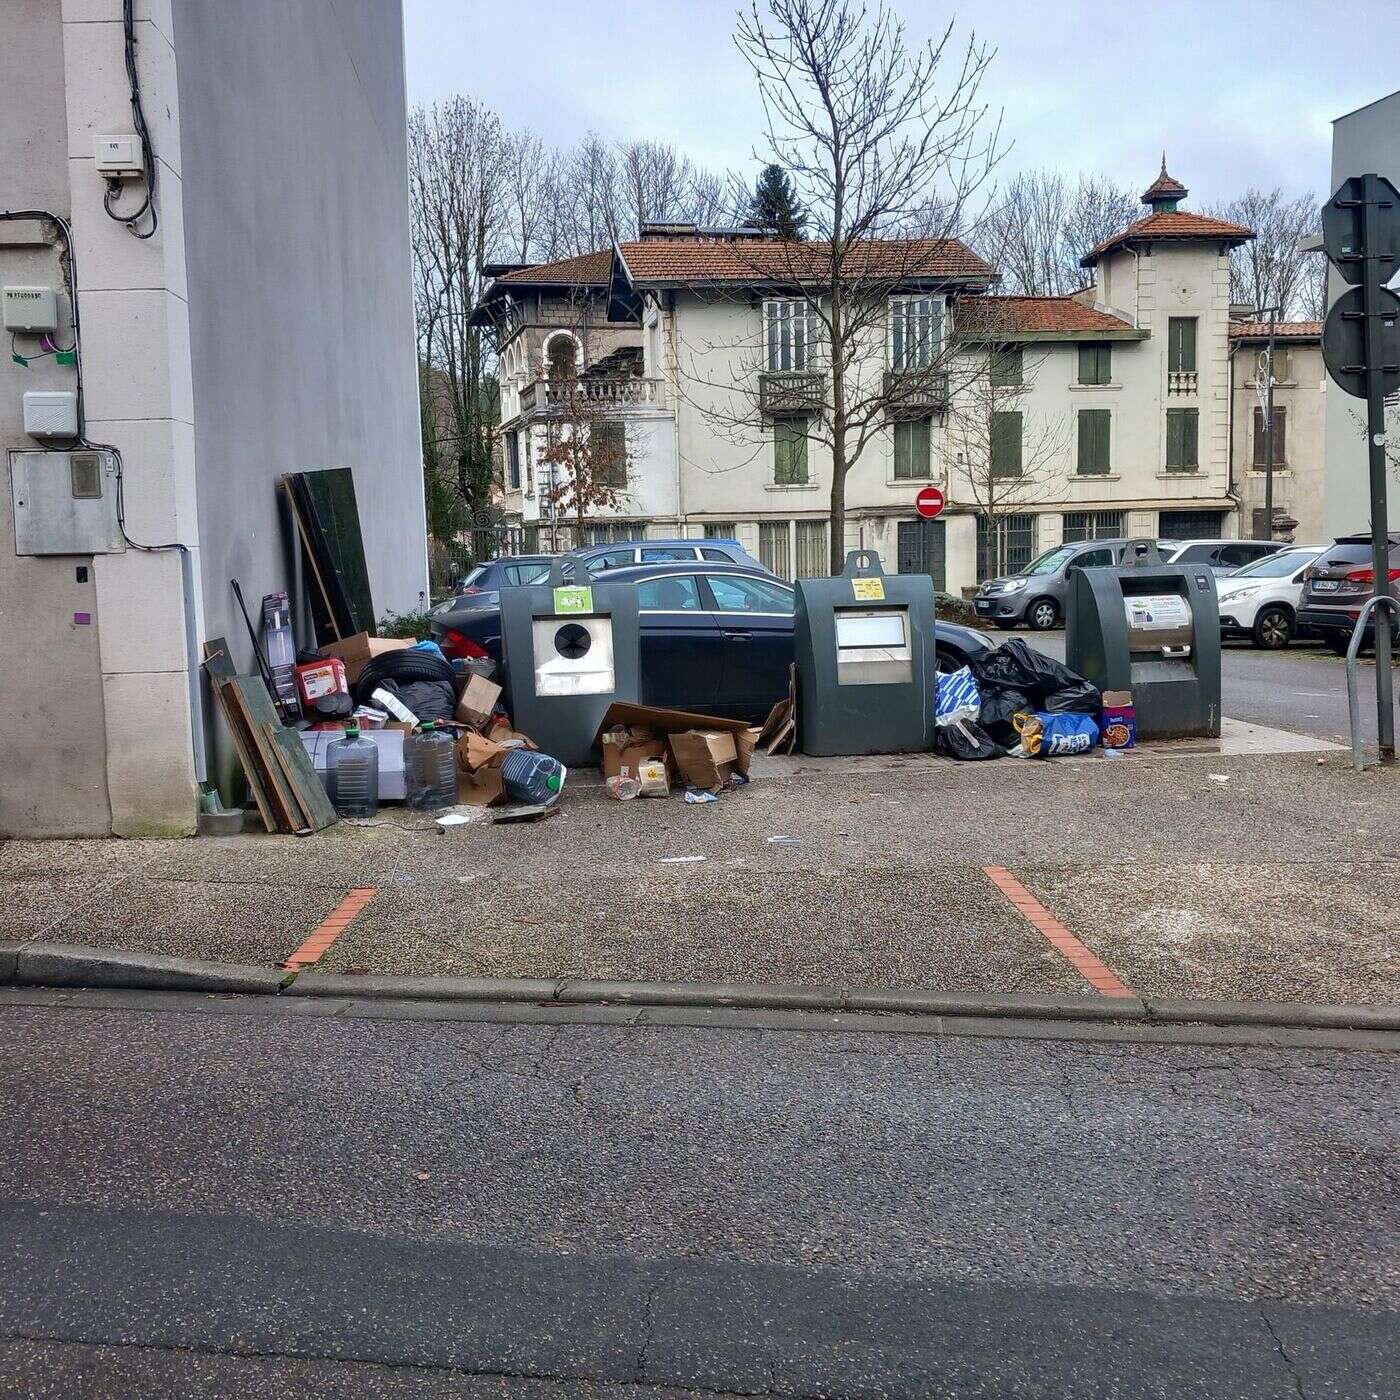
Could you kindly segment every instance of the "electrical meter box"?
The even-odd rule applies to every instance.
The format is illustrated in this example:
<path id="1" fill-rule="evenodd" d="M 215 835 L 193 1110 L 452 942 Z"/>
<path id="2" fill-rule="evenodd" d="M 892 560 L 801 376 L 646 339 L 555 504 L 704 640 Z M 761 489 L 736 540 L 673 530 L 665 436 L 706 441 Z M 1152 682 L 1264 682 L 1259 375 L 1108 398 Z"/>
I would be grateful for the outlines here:
<path id="1" fill-rule="evenodd" d="M 57 331 L 58 326 L 57 296 L 53 288 L 40 286 L 6 286 L 0 289 L 0 320 L 7 331 L 35 334 Z"/>
<path id="2" fill-rule="evenodd" d="M 796 584 L 795 644 L 798 673 L 798 747 L 810 755 L 830 755 L 922 751 L 933 747 L 936 688 L 935 598 L 932 579 L 928 574 L 884 575 L 878 553 L 857 550 L 849 553 L 843 573 L 838 577 L 799 579 Z"/>
<path id="3" fill-rule="evenodd" d="M 77 396 L 75 391 L 31 391 L 22 394 L 24 432 L 30 436 L 41 439 L 60 438 L 76 438 L 78 434 L 78 419 Z"/>
<path id="4" fill-rule="evenodd" d="M 110 452 L 84 450 L 68 452 L 13 451 L 9 454 L 14 510 L 15 546 L 17 555 L 86 555 L 124 552 L 125 545 L 118 517 L 118 477 L 115 459 Z"/>
<path id="5" fill-rule="evenodd" d="M 1131 691 L 1138 739 L 1220 736 L 1221 648 L 1216 580 L 1209 567 L 1201 564 L 1162 564 L 1154 543 L 1134 540 L 1123 551 L 1124 566 L 1072 570 L 1066 621 L 1066 665 L 1103 690 Z"/>
<path id="6" fill-rule="evenodd" d="M 505 701 L 515 728 L 530 738 L 541 751 L 572 767 L 598 766 L 600 754 L 595 742 L 604 715 L 613 701 L 639 701 L 639 622 L 636 585 L 598 583 L 580 562 L 573 563 L 574 573 L 566 578 L 561 559 L 554 560 L 547 583 L 500 590 Z"/>

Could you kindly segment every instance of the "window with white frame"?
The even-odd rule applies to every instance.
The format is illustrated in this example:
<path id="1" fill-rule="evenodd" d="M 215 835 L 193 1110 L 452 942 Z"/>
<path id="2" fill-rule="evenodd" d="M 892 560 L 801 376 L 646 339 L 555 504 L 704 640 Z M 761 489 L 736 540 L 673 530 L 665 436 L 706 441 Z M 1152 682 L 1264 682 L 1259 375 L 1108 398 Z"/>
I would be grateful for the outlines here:
<path id="1" fill-rule="evenodd" d="M 811 368 L 814 333 L 814 318 L 805 299 L 769 299 L 764 302 L 764 313 L 767 369 L 771 372 L 803 372 Z"/>
<path id="2" fill-rule="evenodd" d="M 889 310 L 890 332 L 890 362 L 893 370 L 903 371 L 927 368 L 936 362 L 941 350 L 943 303 L 942 296 L 892 297 Z"/>

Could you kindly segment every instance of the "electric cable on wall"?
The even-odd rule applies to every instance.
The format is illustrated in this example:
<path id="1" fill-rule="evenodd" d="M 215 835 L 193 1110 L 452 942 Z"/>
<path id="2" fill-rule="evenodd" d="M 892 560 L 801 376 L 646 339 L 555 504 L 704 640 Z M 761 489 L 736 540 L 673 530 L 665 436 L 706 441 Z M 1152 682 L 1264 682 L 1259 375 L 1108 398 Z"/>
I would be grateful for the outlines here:
<path id="1" fill-rule="evenodd" d="M 123 0 L 124 53 L 129 85 L 134 128 L 142 146 L 142 165 L 145 196 L 140 206 L 133 212 L 121 213 L 115 207 L 124 187 L 120 178 L 109 179 L 103 202 L 105 211 L 110 218 L 125 225 L 136 238 L 144 241 L 154 236 L 159 224 L 156 196 L 157 182 L 157 164 L 141 99 L 136 61 L 137 40 L 134 13 L 134 0 Z M 149 218 L 149 226 L 142 232 L 140 225 Z"/>

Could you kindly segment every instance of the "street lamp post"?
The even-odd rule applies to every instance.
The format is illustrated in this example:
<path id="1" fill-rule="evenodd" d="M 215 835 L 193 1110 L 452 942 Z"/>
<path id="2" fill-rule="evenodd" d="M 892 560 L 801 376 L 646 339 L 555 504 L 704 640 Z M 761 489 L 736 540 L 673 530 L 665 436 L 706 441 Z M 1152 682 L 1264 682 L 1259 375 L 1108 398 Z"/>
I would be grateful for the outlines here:
<path id="1" fill-rule="evenodd" d="M 1283 309 L 1278 306 L 1260 307 L 1251 314 L 1255 319 L 1267 315 L 1269 321 L 1263 406 L 1263 426 L 1265 457 L 1265 540 L 1272 542 L 1274 534 L 1273 496 L 1274 456 L 1274 427 L 1273 418 L 1274 364 L 1276 345 L 1276 321 Z"/>

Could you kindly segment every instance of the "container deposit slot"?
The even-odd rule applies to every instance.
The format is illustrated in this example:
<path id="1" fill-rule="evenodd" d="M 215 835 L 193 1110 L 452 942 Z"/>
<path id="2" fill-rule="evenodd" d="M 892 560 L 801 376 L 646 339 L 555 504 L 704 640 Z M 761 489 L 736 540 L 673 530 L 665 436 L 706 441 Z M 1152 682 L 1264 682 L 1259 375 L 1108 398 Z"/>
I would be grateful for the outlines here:
<path id="1" fill-rule="evenodd" d="M 837 676 L 839 684 L 908 684 L 913 678 L 913 665 L 908 608 L 899 607 L 886 610 L 848 609 L 837 608 L 835 612 L 835 631 L 837 650 Z"/>

